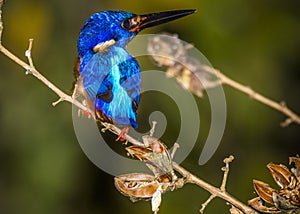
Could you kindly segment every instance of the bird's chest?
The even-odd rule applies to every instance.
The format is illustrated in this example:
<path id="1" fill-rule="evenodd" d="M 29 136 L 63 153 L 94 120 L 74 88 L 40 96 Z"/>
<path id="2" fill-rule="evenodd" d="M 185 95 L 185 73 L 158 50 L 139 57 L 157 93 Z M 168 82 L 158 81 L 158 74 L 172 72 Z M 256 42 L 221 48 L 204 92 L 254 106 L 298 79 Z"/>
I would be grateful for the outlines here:
<path id="1" fill-rule="evenodd" d="M 121 64 L 130 58 L 130 56 L 125 49 L 118 47 L 113 46 L 108 50 L 104 52 L 98 52 L 91 55 L 84 56 L 81 60 L 81 64 L 80 75 L 82 79 L 84 89 L 86 90 L 91 100 L 95 97 L 98 92 L 100 93 L 108 87 L 119 83 L 122 77 L 120 66 Z"/>

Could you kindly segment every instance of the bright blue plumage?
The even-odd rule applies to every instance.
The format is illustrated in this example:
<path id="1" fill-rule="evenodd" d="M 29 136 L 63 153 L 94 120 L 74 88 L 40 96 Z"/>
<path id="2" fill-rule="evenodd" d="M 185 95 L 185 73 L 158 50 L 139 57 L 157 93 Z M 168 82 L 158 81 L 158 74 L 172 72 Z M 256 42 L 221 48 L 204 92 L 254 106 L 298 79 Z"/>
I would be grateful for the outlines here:
<path id="1" fill-rule="evenodd" d="M 140 98 L 140 88 L 141 78 L 139 65 L 135 58 L 130 55 L 125 48 L 129 41 L 136 36 L 139 31 L 145 28 L 173 20 L 184 16 L 193 13 L 195 10 L 182 10 L 180 11 L 173 11 L 143 15 L 136 15 L 130 12 L 118 11 L 105 11 L 92 15 L 85 23 L 80 33 L 78 41 L 78 54 L 79 64 L 75 75 L 77 79 L 77 83 L 80 87 L 79 91 L 83 94 L 87 105 L 95 110 L 95 114 L 96 118 L 102 121 L 113 122 L 122 125 L 131 125 L 137 128 L 136 117 L 136 113 Z"/>
<path id="2" fill-rule="evenodd" d="M 121 11 L 105 11 L 93 15 L 87 20 L 80 34 L 78 42 L 78 50 L 80 61 L 80 74 L 83 78 L 83 85 L 88 95 L 89 99 L 95 100 L 95 110 L 101 111 L 109 119 L 117 124 L 126 125 L 130 124 L 134 127 L 137 127 L 136 118 L 136 106 L 138 105 L 140 97 L 140 67 L 136 60 L 126 51 L 125 47 L 129 40 L 137 34 L 126 30 L 120 27 L 122 21 L 127 18 L 133 17 L 135 14 Z M 95 53 L 92 48 L 99 44 L 111 40 L 112 38 L 117 42 L 107 50 Z M 112 98 L 107 100 L 96 97 L 97 95 L 106 93 L 111 90 Z M 132 104 L 133 100 L 136 103 Z"/>
<path id="3" fill-rule="evenodd" d="M 120 26 L 123 20 L 132 17 L 136 15 L 128 12 L 120 11 L 102 11 L 104 12 L 97 13 L 91 16 L 85 23 L 80 33 L 78 41 L 78 55 L 81 59 L 80 66 L 80 71 L 82 71 L 84 67 L 94 54 L 93 48 L 98 44 L 104 42 L 114 39 L 117 41 L 117 45 L 124 48 L 127 44 L 137 33 L 135 32 L 130 32 L 124 29 Z"/>

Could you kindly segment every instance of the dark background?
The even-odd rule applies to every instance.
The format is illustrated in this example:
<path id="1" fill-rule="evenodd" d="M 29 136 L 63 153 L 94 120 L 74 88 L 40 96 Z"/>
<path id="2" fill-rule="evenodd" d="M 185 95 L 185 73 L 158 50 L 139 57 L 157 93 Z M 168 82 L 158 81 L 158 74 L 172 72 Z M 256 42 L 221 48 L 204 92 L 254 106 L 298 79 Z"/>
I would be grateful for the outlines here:
<path id="1" fill-rule="evenodd" d="M 28 46 L 28 38 L 34 38 L 33 58 L 37 69 L 64 91 L 69 92 L 73 79 L 72 71 L 76 55 L 76 41 L 80 30 L 85 20 L 93 13 L 109 9 L 119 9 L 141 14 L 174 9 L 196 8 L 198 12 L 190 17 L 150 29 L 142 33 L 157 33 L 165 31 L 178 34 L 181 39 L 194 44 L 210 61 L 212 65 L 234 79 L 243 83 L 277 101 L 285 100 L 293 110 L 300 113 L 300 77 L 299 73 L 300 61 L 300 2 L 295 0 L 284 1 L 274 0 L 231 0 L 227 1 L 213 0 L 208 1 L 198 0 L 152 0 L 150 4 L 144 1 L 134 0 L 127 2 L 119 0 L 104 1 L 96 0 L 55 0 L 49 1 L 27 0 L 7 0 L 3 13 L 4 27 L 2 43 L 22 59 L 26 60 L 24 54 Z M 34 77 L 25 75 L 23 69 L 4 56 L 0 54 L 0 143 L 0 213 L 10 214 L 17 213 L 50 213 L 73 213 L 151 213 L 150 202 L 138 202 L 134 204 L 116 190 L 113 185 L 113 177 L 103 172 L 90 162 L 81 149 L 77 141 L 72 124 L 71 105 L 63 102 L 53 109 L 51 103 L 57 99 L 56 95 Z M 224 87 L 227 103 L 228 119 L 222 142 L 214 156 L 203 167 L 197 164 L 198 158 L 206 138 L 210 124 L 208 97 L 197 100 L 199 106 L 201 119 L 201 128 L 198 141 L 193 151 L 183 164 L 188 169 L 213 185 L 220 185 L 222 177 L 222 159 L 232 153 L 236 158 L 231 166 L 227 190 L 245 203 L 254 196 L 252 184 L 252 178 L 263 180 L 276 187 L 265 165 L 270 162 L 288 164 L 288 157 L 300 153 L 299 140 L 300 126 L 293 124 L 286 128 L 281 128 L 280 124 L 285 118 L 282 114 L 250 99 L 249 97 L 228 87 Z M 182 189 L 164 194 L 159 213 L 197 213 L 209 194 L 205 191 L 192 185 L 187 185 Z M 155 100 L 145 96 L 141 106 L 141 118 L 147 118 L 147 114 L 159 106 L 163 112 L 166 99 L 162 96 L 154 96 Z M 205 213 L 228 213 L 229 206 L 218 198 L 209 204 Z M 164 135 L 164 140 L 171 147 L 179 127 L 170 127 Z M 140 119 L 141 129 L 149 129 L 147 119 Z M 168 121 L 172 121 L 172 112 L 167 117 Z"/>

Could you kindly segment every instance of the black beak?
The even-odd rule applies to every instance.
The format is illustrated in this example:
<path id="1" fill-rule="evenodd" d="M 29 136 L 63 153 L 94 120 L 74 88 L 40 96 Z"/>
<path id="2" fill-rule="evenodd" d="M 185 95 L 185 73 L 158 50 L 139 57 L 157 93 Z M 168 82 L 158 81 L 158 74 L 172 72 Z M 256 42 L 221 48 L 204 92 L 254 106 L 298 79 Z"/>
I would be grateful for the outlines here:
<path id="1" fill-rule="evenodd" d="M 122 22 L 121 27 L 131 32 L 138 32 L 146 28 L 154 26 L 168 22 L 194 13 L 197 10 L 173 10 L 175 11 L 170 11 L 154 13 L 150 14 L 141 15 L 137 15 L 131 18 L 126 19 Z"/>

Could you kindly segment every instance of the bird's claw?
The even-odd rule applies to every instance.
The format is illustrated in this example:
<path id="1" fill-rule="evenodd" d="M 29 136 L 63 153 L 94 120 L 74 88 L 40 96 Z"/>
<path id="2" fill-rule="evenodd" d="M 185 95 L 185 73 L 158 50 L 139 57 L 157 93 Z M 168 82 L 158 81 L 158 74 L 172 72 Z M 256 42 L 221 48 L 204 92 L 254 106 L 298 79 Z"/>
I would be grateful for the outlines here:
<path id="1" fill-rule="evenodd" d="M 125 141 L 126 139 L 126 135 L 127 135 L 129 131 L 129 127 L 124 127 L 126 128 L 123 128 L 118 136 L 119 137 L 115 140 L 118 141 Z"/>

